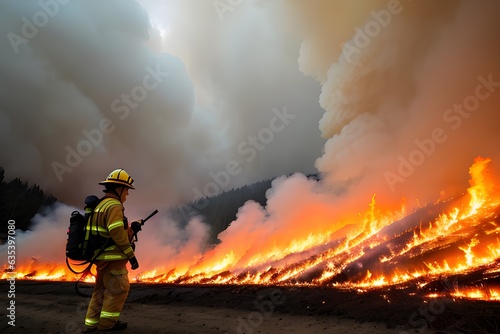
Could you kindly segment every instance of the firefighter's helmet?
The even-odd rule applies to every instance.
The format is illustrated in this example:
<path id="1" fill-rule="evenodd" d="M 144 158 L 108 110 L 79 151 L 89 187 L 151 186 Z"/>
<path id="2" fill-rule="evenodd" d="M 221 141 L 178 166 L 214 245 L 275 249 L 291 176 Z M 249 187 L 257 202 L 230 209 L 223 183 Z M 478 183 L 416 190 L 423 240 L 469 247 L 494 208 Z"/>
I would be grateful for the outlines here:
<path id="1" fill-rule="evenodd" d="M 112 184 L 119 185 L 132 189 L 136 189 L 131 185 L 134 181 L 132 177 L 123 169 L 117 169 L 113 171 L 112 171 L 104 181 L 99 182 L 100 185 Z"/>

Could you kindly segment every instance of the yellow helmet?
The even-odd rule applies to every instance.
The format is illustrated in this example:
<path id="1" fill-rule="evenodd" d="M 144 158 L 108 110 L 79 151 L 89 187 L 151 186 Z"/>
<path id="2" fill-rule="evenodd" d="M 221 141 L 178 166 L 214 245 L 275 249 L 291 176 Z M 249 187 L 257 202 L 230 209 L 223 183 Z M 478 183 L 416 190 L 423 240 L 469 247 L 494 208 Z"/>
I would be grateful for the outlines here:
<path id="1" fill-rule="evenodd" d="M 127 172 L 123 169 L 117 169 L 113 171 L 112 171 L 104 181 L 98 183 L 101 185 L 110 184 L 114 184 L 124 186 L 131 189 L 136 189 L 131 185 L 134 181 Z"/>

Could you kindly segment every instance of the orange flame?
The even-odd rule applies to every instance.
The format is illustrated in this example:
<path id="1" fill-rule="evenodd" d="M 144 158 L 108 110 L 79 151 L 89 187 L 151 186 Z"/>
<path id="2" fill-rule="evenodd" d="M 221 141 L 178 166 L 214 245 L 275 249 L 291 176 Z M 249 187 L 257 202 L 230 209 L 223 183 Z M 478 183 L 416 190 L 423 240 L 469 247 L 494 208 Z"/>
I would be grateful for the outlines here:
<path id="1" fill-rule="evenodd" d="M 254 248 L 251 253 L 235 249 L 224 251 L 216 247 L 194 264 L 179 264 L 179 268 L 190 268 L 186 270 L 157 268 L 141 273 L 132 279 L 138 282 L 175 283 L 248 284 L 301 284 L 330 285 L 342 288 L 363 290 L 405 283 L 416 279 L 441 277 L 449 275 L 464 274 L 483 267 L 493 273 L 500 274 L 496 261 L 500 255 L 500 226 L 497 221 L 500 198 L 487 168 L 492 159 L 477 157 L 469 170 L 471 176 L 466 203 L 461 199 L 442 200 L 442 195 L 438 204 L 444 209 L 429 221 L 421 221 L 394 234 L 382 232 L 385 228 L 401 223 L 412 217 L 406 215 L 404 203 L 399 212 L 382 212 L 377 207 L 374 195 L 360 223 L 353 221 L 341 225 L 353 227 L 343 236 L 338 236 L 339 226 L 308 234 L 286 241 L 276 239 L 273 247 Z M 62 264 L 40 263 L 34 261 L 27 265 L 20 265 L 16 275 L 17 279 L 74 280 L 78 277 L 71 273 Z M 452 297 L 494 300 L 500 300 L 500 289 L 474 289 L 451 292 Z M 0 278 L 5 279 L 10 275 L 5 269 Z M 322 219 L 316 215 L 308 219 Z"/>

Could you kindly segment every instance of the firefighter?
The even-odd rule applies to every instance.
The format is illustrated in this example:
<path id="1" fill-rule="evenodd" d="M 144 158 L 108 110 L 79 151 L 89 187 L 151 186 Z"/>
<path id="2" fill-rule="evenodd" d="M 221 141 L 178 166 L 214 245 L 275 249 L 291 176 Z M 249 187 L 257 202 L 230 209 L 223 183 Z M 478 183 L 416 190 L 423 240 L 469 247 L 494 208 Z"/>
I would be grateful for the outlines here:
<path id="1" fill-rule="evenodd" d="M 126 200 L 130 189 L 136 189 L 132 186 L 133 180 L 124 169 L 116 169 L 110 173 L 106 179 L 98 184 L 105 186 L 104 190 L 105 195 L 94 211 L 91 226 L 97 226 L 97 233 L 108 240 L 95 262 L 97 270 L 96 281 L 91 300 L 88 307 L 85 319 L 85 327 L 81 332 L 88 333 L 96 331 L 115 331 L 127 328 L 127 323 L 118 320 L 130 288 L 126 266 L 127 262 L 130 262 L 132 270 L 138 269 L 139 265 L 129 238 L 130 234 L 124 214 L 123 204 Z"/>

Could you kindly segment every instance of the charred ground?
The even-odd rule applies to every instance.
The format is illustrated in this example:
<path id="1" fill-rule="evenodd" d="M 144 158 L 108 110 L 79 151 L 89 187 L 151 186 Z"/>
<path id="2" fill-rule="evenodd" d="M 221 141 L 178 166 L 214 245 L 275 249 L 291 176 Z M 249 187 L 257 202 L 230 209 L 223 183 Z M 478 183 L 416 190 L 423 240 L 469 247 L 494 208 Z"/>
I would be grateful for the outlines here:
<path id="1" fill-rule="evenodd" d="M 451 297 L 447 294 L 452 286 L 456 287 L 474 284 L 486 284 L 500 283 L 499 277 L 489 277 L 483 273 L 477 272 L 464 276 L 449 277 L 445 280 L 437 279 L 420 288 L 422 282 L 416 280 L 402 285 L 364 291 L 339 289 L 334 287 L 300 286 L 225 285 L 186 285 L 164 284 L 133 284 L 127 303 L 128 307 L 137 307 L 141 305 L 157 306 L 186 307 L 194 306 L 209 308 L 256 311 L 256 301 L 262 300 L 273 294 L 279 295 L 280 302 L 272 305 L 272 317 L 284 315 L 310 316 L 320 320 L 329 318 L 344 319 L 353 319 L 357 322 L 375 322 L 382 323 L 389 329 L 401 329 L 401 333 L 423 333 L 427 331 L 436 333 L 500 333 L 500 302 L 478 301 Z M 16 281 L 17 293 L 30 298 L 47 298 L 48 306 L 51 300 L 59 298 L 68 299 L 69 304 L 75 304 L 79 301 L 83 303 L 86 299 L 76 295 L 73 282 L 56 282 Z M 84 292 L 90 292 L 92 286 L 83 284 L 80 289 Z M 23 301 L 19 300 L 18 309 L 23 310 Z M 1 282 L 2 289 L 6 287 L 7 282 Z M 433 293 L 439 294 L 435 297 L 428 297 Z"/>

